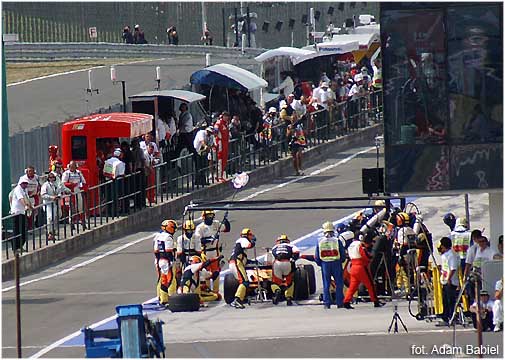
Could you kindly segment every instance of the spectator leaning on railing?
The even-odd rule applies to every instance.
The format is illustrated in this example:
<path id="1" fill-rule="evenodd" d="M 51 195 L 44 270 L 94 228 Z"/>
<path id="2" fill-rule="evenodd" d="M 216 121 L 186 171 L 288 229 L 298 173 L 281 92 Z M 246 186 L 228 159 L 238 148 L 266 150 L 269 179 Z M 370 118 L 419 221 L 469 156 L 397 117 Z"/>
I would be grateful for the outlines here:
<path id="1" fill-rule="evenodd" d="M 70 190 L 64 186 L 60 180 L 58 183 L 56 173 L 50 172 L 47 176 L 47 181 L 42 185 L 41 190 L 41 196 L 44 204 L 46 214 L 47 226 L 47 240 L 51 241 L 55 239 L 54 234 L 55 231 L 54 226 L 55 221 L 58 221 L 61 215 L 61 211 L 59 205 L 59 200 L 62 195 L 70 194 Z"/>
<path id="2" fill-rule="evenodd" d="M 27 194 L 28 181 L 23 175 L 19 180 L 17 185 L 9 195 L 10 205 L 10 212 L 14 217 L 14 236 L 12 246 L 13 250 L 22 248 L 26 240 L 27 220 L 27 216 L 30 216 L 33 209 L 33 206 Z"/>

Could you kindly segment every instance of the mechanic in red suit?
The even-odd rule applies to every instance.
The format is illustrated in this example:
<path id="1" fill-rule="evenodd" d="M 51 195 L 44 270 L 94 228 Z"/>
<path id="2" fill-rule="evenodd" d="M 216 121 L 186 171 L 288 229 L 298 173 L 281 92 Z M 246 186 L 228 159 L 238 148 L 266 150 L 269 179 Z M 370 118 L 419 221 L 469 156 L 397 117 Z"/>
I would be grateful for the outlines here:
<path id="1" fill-rule="evenodd" d="M 224 173 L 226 169 L 228 159 L 229 139 L 230 138 L 229 131 L 230 115 L 228 112 L 224 111 L 214 125 L 215 128 L 217 128 L 218 132 L 216 139 L 217 155 L 217 168 L 218 166 L 217 175 L 218 181 L 224 181 Z"/>
<path id="2" fill-rule="evenodd" d="M 345 295 L 344 302 L 344 307 L 348 309 L 353 309 L 351 302 L 353 295 L 356 291 L 361 283 L 365 285 L 368 291 L 370 298 L 374 303 L 374 307 L 382 307 L 384 304 L 378 301 L 375 291 L 371 274 L 369 268 L 369 264 L 372 257 L 370 253 L 372 242 L 371 235 L 368 235 L 362 238 L 362 241 L 356 239 L 348 246 L 348 254 L 351 261 L 350 280 L 350 284 Z"/>
<path id="3" fill-rule="evenodd" d="M 56 163 L 62 163 L 62 159 L 61 158 L 58 154 L 58 146 L 56 145 L 51 145 L 48 147 L 49 159 L 49 170 L 50 172 L 55 170 Z"/>

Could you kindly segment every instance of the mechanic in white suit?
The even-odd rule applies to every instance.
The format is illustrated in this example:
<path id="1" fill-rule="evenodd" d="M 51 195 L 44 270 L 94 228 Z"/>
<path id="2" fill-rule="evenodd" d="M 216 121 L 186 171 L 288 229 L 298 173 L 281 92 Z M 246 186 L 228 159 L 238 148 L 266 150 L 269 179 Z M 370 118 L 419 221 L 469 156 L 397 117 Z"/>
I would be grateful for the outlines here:
<path id="1" fill-rule="evenodd" d="M 176 244 L 173 236 L 178 228 L 175 220 L 164 220 L 161 225 L 161 231 L 154 236 L 153 243 L 153 250 L 155 257 L 155 267 L 158 275 L 157 288 L 157 294 L 160 305 L 166 305 L 169 299 L 177 290 L 177 285 L 175 275 L 175 269 L 174 264 L 176 249 Z"/>
<path id="2" fill-rule="evenodd" d="M 201 243 L 202 253 L 205 254 L 208 259 L 220 257 L 222 251 L 222 247 L 219 242 L 220 225 L 221 225 L 219 221 L 214 219 L 216 213 L 212 210 L 204 210 L 202 213 L 203 222 L 196 227 L 194 235 L 195 241 Z M 219 293 L 219 286 L 221 266 L 220 262 L 213 262 L 209 269 L 212 273 L 212 290 L 217 293 Z M 227 212 L 223 219 L 222 224 L 225 228 L 221 231 L 226 233 L 230 231 L 231 226 L 227 218 Z"/>
<path id="3" fill-rule="evenodd" d="M 245 308 L 243 302 L 245 298 L 247 289 L 249 285 L 249 280 L 246 273 L 245 267 L 248 262 L 247 248 L 248 249 L 255 247 L 256 239 L 251 229 L 245 228 L 241 231 L 240 238 L 236 240 L 235 245 L 229 260 L 229 269 L 239 283 L 239 285 L 236 291 L 234 301 L 229 305 L 239 309 Z"/>

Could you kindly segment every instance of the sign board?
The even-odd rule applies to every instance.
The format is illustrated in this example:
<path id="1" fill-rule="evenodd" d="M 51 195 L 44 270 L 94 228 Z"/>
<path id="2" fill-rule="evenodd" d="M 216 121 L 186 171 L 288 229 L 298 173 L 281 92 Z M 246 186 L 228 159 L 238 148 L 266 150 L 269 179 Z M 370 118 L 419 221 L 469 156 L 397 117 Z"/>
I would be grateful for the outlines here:
<path id="1" fill-rule="evenodd" d="M 89 27 L 88 32 L 90 38 L 92 39 L 96 39 L 97 37 L 97 28 L 95 27 Z"/>
<path id="2" fill-rule="evenodd" d="M 489 15 L 503 13 L 503 5 L 498 3 L 381 3 L 380 31 L 382 36 L 383 94 L 385 152 L 385 191 L 391 193 L 414 193 L 479 190 L 503 189 L 503 22 L 502 17 Z M 478 25 L 479 36 L 475 38 L 473 30 Z"/>
<path id="3" fill-rule="evenodd" d="M 19 35 L 14 33 L 12 34 L 3 34 L 3 42 L 6 43 L 18 42 L 19 40 Z"/>

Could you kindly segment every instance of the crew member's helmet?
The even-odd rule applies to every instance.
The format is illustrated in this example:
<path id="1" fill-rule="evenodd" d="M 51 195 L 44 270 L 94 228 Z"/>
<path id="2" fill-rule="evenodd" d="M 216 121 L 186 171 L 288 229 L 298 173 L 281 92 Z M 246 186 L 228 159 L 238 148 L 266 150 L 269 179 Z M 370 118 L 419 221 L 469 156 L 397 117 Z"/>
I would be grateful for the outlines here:
<path id="1" fill-rule="evenodd" d="M 170 234 L 174 234 L 177 229 L 177 225 L 175 221 L 173 220 L 164 220 L 161 225 L 161 230 L 166 232 Z"/>
<path id="2" fill-rule="evenodd" d="M 249 238 L 248 237 L 253 235 L 253 233 L 251 229 L 247 228 L 243 228 L 240 235 L 242 236 L 240 237 L 245 237 Z"/>
<path id="3" fill-rule="evenodd" d="M 201 263 L 202 261 L 200 257 L 195 255 L 196 256 L 191 256 L 190 259 L 190 263 L 192 264 Z"/>
<path id="4" fill-rule="evenodd" d="M 456 219 L 456 221 L 455 225 L 458 226 L 462 226 L 466 228 L 468 227 L 468 223 L 466 217 L 460 217 Z"/>
<path id="5" fill-rule="evenodd" d="M 455 227 L 456 223 L 456 219 L 455 215 L 451 213 L 448 213 L 444 215 L 443 220 L 444 223 L 451 228 L 451 230 Z"/>
<path id="6" fill-rule="evenodd" d="M 202 262 L 208 261 L 207 260 L 207 256 L 204 254 L 202 253 L 198 256 L 200 257 Z"/>
<path id="7" fill-rule="evenodd" d="M 283 243 L 290 243 L 290 241 L 287 235 L 285 234 L 281 234 L 276 240 L 277 245 L 278 244 Z"/>
<path id="8" fill-rule="evenodd" d="M 332 222 L 328 221 L 322 224 L 322 228 L 324 232 L 334 232 L 335 230 L 334 226 L 333 226 Z"/>
<path id="9" fill-rule="evenodd" d="M 396 222 L 397 226 L 408 226 L 410 222 L 410 218 L 408 214 L 404 212 L 401 212 L 396 215 Z"/>
<path id="10" fill-rule="evenodd" d="M 386 205 L 386 204 L 385 200 L 376 200 L 374 204 L 376 206 L 380 206 L 385 207 Z"/>
<path id="11" fill-rule="evenodd" d="M 193 231 L 195 229 L 195 225 L 193 221 L 191 220 L 186 220 L 183 224 L 182 228 L 184 229 L 182 230 L 188 230 Z"/>
<path id="12" fill-rule="evenodd" d="M 344 223 L 338 223 L 335 227 L 336 232 L 340 233 L 339 234 L 343 232 L 348 230 L 348 225 L 347 225 Z"/>
<path id="13" fill-rule="evenodd" d="M 206 216 L 210 216 L 214 217 L 215 216 L 215 212 L 212 210 L 206 210 L 202 211 L 202 218 L 205 218 Z"/>

